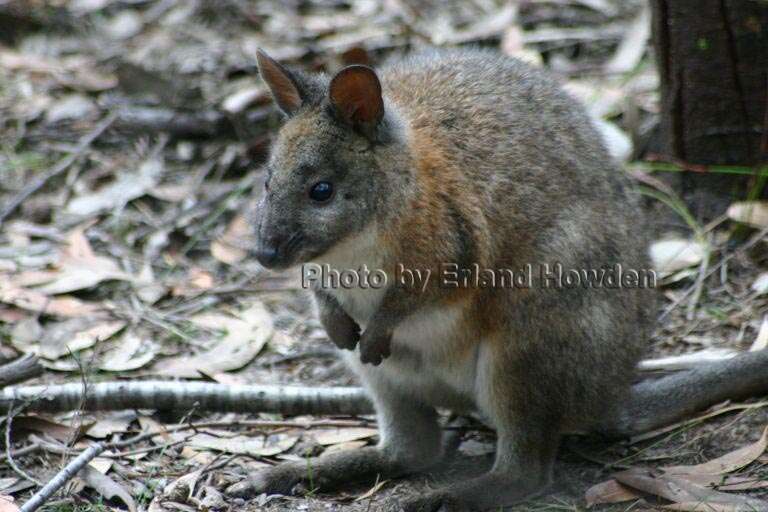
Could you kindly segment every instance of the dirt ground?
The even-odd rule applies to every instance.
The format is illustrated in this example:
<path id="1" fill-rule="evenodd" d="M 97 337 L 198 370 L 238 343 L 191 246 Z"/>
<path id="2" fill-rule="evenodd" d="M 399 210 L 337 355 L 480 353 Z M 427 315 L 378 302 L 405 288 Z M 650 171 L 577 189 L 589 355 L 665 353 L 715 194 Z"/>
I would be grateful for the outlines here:
<path id="1" fill-rule="evenodd" d="M 350 62 L 371 64 L 427 46 L 484 45 L 550 69 L 603 125 L 609 147 L 645 191 L 644 203 L 656 242 L 660 256 L 659 323 L 646 355 L 649 359 L 705 351 L 743 351 L 768 339 L 768 237 L 754 237 L 764 226 L 739 223 L 720 212 L 690 219 L 669 172 L 645 159 L 656 135 L 659 85 L 648 40 L 648 12 L 641 1 L 577 0 L 506 2 L 327 0 L 258 1 L 224 0 L 0 0 L 0 365 L 28 353 L 38 354 L 45 373 L 23 384 L 155 379 L 261 384 L 357 385 L 335 354 L 295 273 L 269 274 L 248 256 L 250 237 L 245 212 L 262 185 L 263 164 L 280 120 L 255 69 L 255 48 L 265 48 L 275 59 L 310 70 L 333 71 Z M 270 427 L 236 425 L 246 415 L 156 411 L 30 413 L 19 408 L 1 420 L 0 497 L 20 505 L 89 443 L 125 440 L 139 432 L 177 424 L 218 421 L 216 426 L 154 436 L 109 457 L 100 457 L 46 504 L 46 511 L 126 510 L 177 511 L 396 510 L 397 499 L 479 473 L 491 464 L 494 435 L 473 419 L 444 416 L 458 450 L 435 474 L 353 486 L 337 493 L 262 497 L 245 502 L 221 497 L 225 486 L 268 464 L 376 443 L 373 418 L 284 417 L 276 414 L 248 415 L 245 419 L 284 424 Z M 768 410 L 758 397 L 744 404 L 720 404 L 706 415 L 644 440 L 616 442 L 590 438 L 569 437 L 560 453 L 552 490 L 511 510 L 587 510 L 587 490 L 622 470 L 700 464 L 759 442 L 768 420 Z M 740 461 L 718 484 L 740 482 L 728 495 L 768 499 L 768 456 L 755 448 L 731 456 Z M 590 509 L 610 511 L 655 510 L 671 502 L 645 492 L 617 504 L 597 504 Z"/>

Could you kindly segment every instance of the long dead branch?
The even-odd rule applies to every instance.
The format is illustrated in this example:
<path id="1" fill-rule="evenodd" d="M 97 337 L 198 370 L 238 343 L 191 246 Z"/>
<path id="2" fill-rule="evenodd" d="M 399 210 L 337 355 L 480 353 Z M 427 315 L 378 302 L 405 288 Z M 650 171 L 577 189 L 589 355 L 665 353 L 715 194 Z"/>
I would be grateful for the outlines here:
<path id="1" fill-rule="evenodd" d="M 93 411 L 132 409 L 183 410 L 195 409 L 224 412 L 228 411 L 245 413 L 270 412 L 292 415 L 307 414 L 331 415 L 338 414 L 348 415 L 369 414 L 374 409 L 362 388 L 342 387 L 321 388 L 317 387 L 259 385 L 225 385 L 212 383 L 190 382 L 153 381 L 127 382 L 102 382 L 88 385 L 84 406 L 84 410 Z M 80 407 L 83 399 L 83 386 L 77 383 L 49 386 L 13 386 L 0 390 L 0 411 L 7 411 L 14 403 L 29 402 L 28 410 L 55 412 L 74 410 Z"/>
<path id="2" fill-rule="evenodd" d="M 329 387 L 325 388 L 294 386 L 256 385 L 237 385 L 233 386 L 210 383 L 179 381 L 126 381 L 97 383 L 88 386 L 84 408 L 91 411 L 119 410 L 141 408 L 163 410 L 187 410 L 194 407 L 200 410 L 223 412 L 272 412 L 290 415 L 313 414 L 323 415 L 342 414 L 370 414 L 373 407 L 362 388 L 346 387 Z M 0 390 L 0 411 L 7 411 L 14 403 L 31 402 L 28 409 L 47 412 L 60 412 L 80 408 L 84 393 L 80 382 L 53 386 L 22 386 L 10 387 Z M 735 357 L 736 353 L 727 351 L 702 351 L 704 352 L 653 360 L 642 361 L 639 366 L 640 370 L 665 371 L 689 370 L 711 362 L 722 361 Z"/>
<path id="3" fill-rule="evenodd" d="M 152 132 L 163 132 L 175 137 L 210 137 L 233 136 L 237 134 L 234 120 L 224 113 L 216 110 L 205 110 L 188 112 L 156 107 L 147 107 L 125 106 L 118 110 L 118 116 L 115 124 L 118 128 L 131 132 L 143 133 Z M 264 122 L 274 113 L 274 109 L 270 107 L 265 107 L 245 113 L 242 122 L 249 126 L 254 126 Z"/>

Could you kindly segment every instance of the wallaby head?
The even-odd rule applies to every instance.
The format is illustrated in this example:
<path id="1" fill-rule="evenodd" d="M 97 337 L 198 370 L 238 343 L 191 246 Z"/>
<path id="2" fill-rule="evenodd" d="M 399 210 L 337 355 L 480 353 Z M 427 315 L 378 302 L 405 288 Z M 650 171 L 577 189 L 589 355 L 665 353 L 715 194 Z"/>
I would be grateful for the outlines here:
<path id="1" fill-rule="evenodd" d="M 398 143 L 393 115 L 386 112 L 379 79 L 373 70 L 364 66 L 351 66 L 343 69 L 330 79 L 323 75 L 307 75 L 285 68 L 259 50 L 258 63 L 261 76 L 268 86 L 277 105 L 287 118 L 279 133 L 271 151 L 264 191 L 256 208 L 257 249 L 256 257 L 265 267 L 282 268 L 312 260 L 326 252 L 339 242 L 363 230 L 372 220 L 391 186 L 392 162 L 387 157 Z"/>

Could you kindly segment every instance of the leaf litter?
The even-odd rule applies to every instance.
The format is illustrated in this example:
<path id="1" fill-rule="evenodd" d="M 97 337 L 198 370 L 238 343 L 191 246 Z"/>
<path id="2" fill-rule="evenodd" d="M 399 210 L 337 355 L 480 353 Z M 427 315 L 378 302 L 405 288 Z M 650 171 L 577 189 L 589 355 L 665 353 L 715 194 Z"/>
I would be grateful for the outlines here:
<path id="1" fill-rule="evenodd" d="M 424 43 L 480 43 L 553 69 L 588 106 L 613 154 L 623 158 L 635 152 L 631 141 L 645 139 L 649 119 L 658 114 L 657 77 L 647 61 L 647 9 L 635 1 L 525 2 L 515 6 L 490 2 L 311 2 L 300 7 L 225 1 L 213 13 L 204 2 L 124 2 L 89 0 L 55 3 L 63 31 L 48 30 L 45 16 L 35 20 L 44 29 L 23 33 L 0 49 L 0 111 L 13 121 L 3 125 L 3 150 L 0 154 L 0 204 L 65 156 L 107 111 L 117 112 L 115 126 L 75 155 L 71 165 L 28 198 L 0 228 L 0 323 L 4 352 L 45 352 L 48 368 L 74 373 L 46 373 L 45 382 L 103 378 L 108 371 L 125 378 L 142 375 L 244 382 L 302 382 L 312 385 L 351 384 L 351 377 L 324 358 L 300 358 L 301 352 L 327 348 L 327 341 L 296 281 L 268 275 L 248 256 L 251 231 L 246 214 L 248 194 L 232 195 L 244 185 L 247 193 L 258 181 L 278 119 L 252 66 L 256 46 L 266 47 L 278 61 L 332 71 L 351 61 L 376 65 L 386 57 Z M 742 305 L 733 299 L 748 289 L 759 297 L 768 287 L 741 259 L 728 266 L 728 286 L 709 288 L 693 325 L 672 316 L 653 347 L 671 357 L 690 348 L 739 350 L 764 347 L 764 304 L 750 300 L 738 320 L 728 320 Z M 314 442 L 318 451 L 353 449 L 372 442 L 375 432 L 366 427 L 310 427 L 271 433 L 273 448 L 262 435 L 215 429 L 199 442 L 233 448 L 226 440 L 259 439 L 253 450 L 285 450 L 269 457 L 294 456 L 304 440 Z M 146 452 L 124 456 L 141 481 L 155 486 L 159 473 L 177 477 L 177 460 L 190 463 L 178 471 L 196 471 L 216 462 L 225 450 L 174 445 L 184 434 L 156 435 L 141 446 Z M 696 278 L 703 253 L 687 232 L 659 238 L 679 242 L 664 248 L 657 268 L 670 273 L 662 288 L 671 303 Z M 87 438 L 123 438 L 138 428 L 159 430 L 166 418 L 150 423 L 142 410 L 137 418 L 98 414 Z M 706 488 L 717 477 L 719 491 L 750 490 L 758 485 L 752 475 L 689 475 L 693 483 Z M 200 510 L 205 499 L 218 503 L 202 470 L 184 499 L 165 510 Z M 731 220 L 756 228 L 764 225 L 759 204 L 734 204 L 729 212 Z M 49 6 L 31 1 L 21 11 L 32 18 Z M 42 459 L 57 464 L 58 458 L 20 457 L 34 473 Z M 128 490 L 127 479 L 114 468 L 108 477 Z M 14 477 L 13 490 L 0 493 L 17 493 L 30 483 Z M 281 355 L 274 365 L 258 357 L 265 351 Z M 89 26 L 87 33 L 66 22 L 73 17 Z M 724 254 L 725 246 L 715 237 L 714 254 Z M 149 509 L 164 509 L 159 495 Z M 185 124 L 180 121 L 199 112 L 206 113 Z M 50 418 L 65 425 L 74 418 Z"/>

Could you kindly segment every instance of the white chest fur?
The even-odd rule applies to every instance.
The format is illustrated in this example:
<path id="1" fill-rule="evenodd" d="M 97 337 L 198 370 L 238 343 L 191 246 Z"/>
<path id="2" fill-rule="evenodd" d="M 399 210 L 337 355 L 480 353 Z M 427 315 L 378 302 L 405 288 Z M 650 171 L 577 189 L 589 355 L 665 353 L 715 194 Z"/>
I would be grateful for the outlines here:
<path id="1" fill-rule="evenodd" d="M 461 304 L 452 306 L 423 308 L 408 317 L 396 328 L 393 336 L 392 355 L 377 367 L 360 363 L 358 351 L 350 352 L 344 351 L 345 358 L 350 367 L 371 386 L 382 385 L 401 389 L 406 396 L 419 396 L 428 403 L 459 409 L 471 408 L 477 361 L 477 350 L 456 350 L 468 342 L 460 338 L 464 331 L 457 328 L 463 314 Z M 336 271 L 360 271 L 364 266 L 371 271 L 380 268 L 385 258 L 376 236 L 376 230 L 373 226 L 364 232 L 342 242 L 314 262 Z M 389 278 L 387 286 L 380 287 L 344 286 L 325 288 L 354 320 L 364 329 L 377 309 L 388 287 L 394 285 Z"/>

